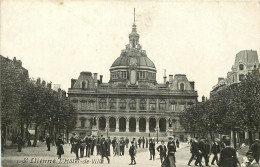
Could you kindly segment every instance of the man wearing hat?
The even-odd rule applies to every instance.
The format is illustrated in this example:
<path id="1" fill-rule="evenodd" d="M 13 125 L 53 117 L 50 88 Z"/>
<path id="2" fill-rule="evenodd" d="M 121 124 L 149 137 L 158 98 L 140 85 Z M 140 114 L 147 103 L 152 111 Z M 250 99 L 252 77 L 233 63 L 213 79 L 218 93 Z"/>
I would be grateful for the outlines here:
<path id="1" fill-rule="evenodd" d="M 175 162 L 176 162 L 175 157 L 176 147 L 175 143 L 173 139 L 173 137 L 169 137 L 169 141 L 167 145 L 168 153 L 169 160 L 170 164 L 170 167 L 176 167 Z"/>
<path id="2" fill-rule="evenodd" d="M 136 164 L 135 157 L 136 153 L 136 149 L 135 146 L 134 141 L 131 141 L 131 145 L 129 149 L 129 154 L 131 158 L 131 163 L 128 165 L 132 165 Z"/>
<path id="3" fill-rule="evenodd" d="M 110 163 L 110 159 L 108 157 L 108 144 L 104 137 L 101 139 L 100 145 L 100 149 L 101 161 L 102 164 L 104 162 L 104 158 L 105 156 L 108 162 L 108 165 Z"/>
<path id="4" fill-rule="evenodd" d="M 251 147 L 251 150 L 253 154 L 253 156 L 256 162 L 259 163 L 260 153 L 260 144 L 259 139 L 255 139 L 255 140 Z"/>
<path id="5" fill-rule="evenodd" d="M 190 165 L 192 161 L 196 156 L 198 160 L 198 157 L 200 161 L 200 155 L 201 153 L 199 149 L 199 145 L 197 139 L 198 141 L 198 137 L 197 137 L 191 142 L 191 146 L 190 151 L 192 155 L 188 163 L 188 166 L 192 166 Z M 202 166 L 201 161 L 198 162 L 200 166 Z"/>
<path id="6" fill-rule="evenodd" d="M 100 149 L 101 139 L 99 135 L 96 142 L 96 145 L 97 155 L 101 154 L 100 153 Z"/>
<path id="7" fill-rule="evenodd" d="M 220 146 L 218 142 L 220 141 L 218 140 L 220 139 L 216 138 L 212 146 L 211 150 L 214 156 L 213 157 L 212 162 L 211 160 L 211 165 L 214 165 L 215 160 L 218 165 L 218 155 L 220 152 Z"/>
<path id="8" fill-rule="evenodd" d="M 258 163 L 256 162 L 254 157 L 253 152 L 249 151 L 246 153 L 246 154 L 248 161 L 247 163 L 246 161 L 246 167 L 260 167 Z"/>
<path id="9" fill-rule="evenodd" d="M 153 137 L 151 141 L 149 144 L 150 158 L 149 160 L 153 160 L 151 159 L 155 160 L 155 141 Z"/>
<path id="10" fill-rule="evenodd" d="M 91 150 L 91 155 L 93 155 L 95 144 L 96 146 L 96 140 L 95 136 L 92 136 Z"/>
<path id="11" fill-rule="evenodd" d="M 120 155 L 123 156 L 124 156 L 125 142 L 123 136 L 120 141 Z"/>
<path id="12" fill-rule="evenodd" d="M 159 152 L 161 163 L 163 163 L 163 162 L 166 158 L 167 149 L 165 145 L 164 146 L 164 142 L 162 139 L 161 144 L 161 145 L 157 147 L 157 151 Z"/>
<path id="13" fill-rule="evenodd" d="M 238 163 L 237 153 L 236 155 L 236 150 L 230 147 L 230 141 L 227 141 L 225 142 L 226 146 L 221 152 L 220 155 L 219 166 L 224 167 L 236 167 L 239 162 Z"/>
<path id="14" fill-rule="evenodd" d="M 86 148 L 86 157 L 90 157 L 91 149 L 92 140 L 90 134 L 85 138 Z"/>
<path id="15" fill-rule="evenodd" d="M 73 135 L 70 139 L 71 149 L 71 153 L 74 152 L 74 143 L 73 145 L 76 135 L 76 133 L 73 133 Z"/>

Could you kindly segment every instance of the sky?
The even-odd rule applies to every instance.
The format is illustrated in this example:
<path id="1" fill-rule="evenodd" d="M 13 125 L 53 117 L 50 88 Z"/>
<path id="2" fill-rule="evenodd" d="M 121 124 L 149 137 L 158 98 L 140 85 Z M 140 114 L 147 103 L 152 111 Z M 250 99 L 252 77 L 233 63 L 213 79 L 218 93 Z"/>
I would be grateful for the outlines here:
<path id="1" fill-rule="evenodd" d="M 139 42 L 149 58 L 154 62 L 157 70 L 157 82 L 163 83 L 164 68 L 168 79 L 168 74 L 186 74 L 189 81 L 195 81 L 195 88 L 198 92 L 200 102 L 202 94 L 208 97 L 212 88 L 217 82 L 219 77 L 225 77 L 234 63 L 236 54 L 242 50 L 255 50 L 260 54 L 260 2 L 254 1 L 235 2 L 211 1 L 186 1 L 182 2 L 178 1 L 121 1 L 117 0 L 111 1 L 92 0 L 88 1 L 78 0 L 74 1 L 70 0 L 1 0 L 1 7 L 0 53 L 5 57 L 15 57 L 23 62 L 23 66 L 29 70 L 30 77 L 35 78 L 39 77 L 54 84 L 61 84 L 61 88 L 67 91 L 70 86 L 71 78 L 77 79 L 81 71 L 89 71 L 103 76 L 103 82 L 109 82 L 109 68 L 128 43 L 128 38 L 133 22 L 134 7 L 136 11 L 136 19 L 137 31 L 140 36 Z"/>

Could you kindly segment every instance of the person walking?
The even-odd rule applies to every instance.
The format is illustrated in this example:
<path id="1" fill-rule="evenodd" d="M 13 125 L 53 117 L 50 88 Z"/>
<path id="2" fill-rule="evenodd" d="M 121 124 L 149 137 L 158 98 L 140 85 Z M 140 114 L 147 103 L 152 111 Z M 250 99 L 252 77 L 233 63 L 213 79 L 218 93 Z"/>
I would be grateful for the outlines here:
<path id="1" fill-rule="evenodd" d="M 216 138 L 212 146 L 211 152 L 213 153 L 213 158 L 211 162 L 211 165 L 214 165 L 215 160 L 218 166 L 219 162 L 218 164 L 219 161 L 218 160 L 218 155 L 220 152 L 220 146 L 218 142 L 220 141 L 218 140 L 220 139 Z"/>
<path id="2" fill-rule="evenodd" d="M 84 139 L 82 139 L 84 138 L 80 139 L 80 158 L 83 158 L 84 154 L 84 150 L 86 146 Z"/>
<path id="3" fill-rule="evenodd" d="M 21 135 L 19 134 L 17 138 L 18 150 L 17 152 L 21 152 L 22 148 L 23 142 Z"/>
<path id="4" fill-rule="evenodd" d="M 192 166 L 190 165 L 192 161 L 193 159 L 194 161 L 194 159 L 199 157 L 200 152 L 199 151 L 199 145 L 197 139 L 199 138 L 195 138 L 194 140 L 190 142 L 191 144 L 191 146 L 190 151 L 192 155 L 188 163 L 188 166 Z M 202 166 L 200 161 L 199 160 L 199 165 Z"/>
<path id="5" fill-rule="evenodd" d="M 101 139 L 99 135 L 96 142 L 96 145 L 97 155 L 101 154 L 100 153 L 100 149 Z"/>
<path id="6" fill-rule="evenodd" d="M 219 162 L 219 166 L 224 167 L 237 167 L 238 162 L 239 164 L 236 152 L 236 150 L 230 147 L 230 141 L 226 141 L 225 143 L 226 147 L 221 151 L 220 156 Z"/>
<path id="7" fill-rule="evenodd" d="M 85 138 L 86 148 L 86 157 L 90 157 L 91 149 L 92 140 L 90 135 L 89 135 Z"/>
<path id="8" fill-rule="evenodd" d="M 168 156 L 170 164 L 170 166 L 168 167 L 176 167 L 175 162 L 176 164 L 175 154 L 176 150 L 176 146 L 174 140 L 174 138 L 173 137 L 169 137 L 169 141 L 167 145 L 168 152 Z"/>
<path id="9" fill-rule="evenodd" d="M 120 141 L 120 156 L 124 156 L 124 154 L 125 142 L 123 136 Z"/>
<path id="10" fill-rule="evenodd" d="M 177 148 L 179 148 L 179 144 L 180 144 L 178 139 L 176 139 L 176 144 Z"/>
<path id="11" fill-rule="evenodd" d="M 111 140 L 109 136 L 107 140 L 108 144 L 108 156 L 110 156 L 110 152 L 111 142 Z"/>
<path id="12" fill-rule="evenodd" d="M 138 140 L 138 143 L 140 149 L 141 143 L 141 136 Z"/>
<path id="13" fill-rule="evenodd" d="M 260 143 L 259 139 L 255 139 L 254 143 L 251 145 L 251 150 L 253 154 L 253 156 L 256 162 L 259 163 L 260 153 Z"/>
<path id="14" fill-rule="evenodd" d="M 146 148 L 148 148 L 148 143 L 149 145 L 148 138 L 146 136 L 146 143 L 145 141 L 146 145 Z"/>
<path id="15" fill-rule="evenodd" d="M 80 140 L 78 136 L 76 135 L 75 139 L 74 140 L 74 144 L 73 142 L 74 146 L 74 152 L 76 156 L 76 160 L 79 160 L 79 154 L 78 154 L 80 147 Z"/>
<path id="16" fill-rule="evenodd" d="M 74 144 L 73 144 L 75 139 L 76 133 L 73 133 L 73 135 L 70 139 L 71 149 L 71 154 L 74 150 Z"/>
<path id="17" fill-rule="evenodd" d="M 199 163 L 200 166 L 202 166 L 201 160 L 202 162 L 202 157 L 205 153 L 204 148 L 205 144 L 204 146 L 204 137 L 203 137 L 199 140 L 198 144 L 199 152 L 199 154 L 197 154 L 197 158 L 195 162 L 196 167 Z"/>
<path id="18" fill-rule="evenodd" d="M 142 145 L 144 149 L 145 142 L 145 138 L 143 136 L 142 141 Z"/>
<path id="19" fill-rule="evenodd" d="M 135 165 L 136 163 L 135 159 L 136 153 L 136 149 L 134 143 L 134 141 L 131 141 L 131 145 L 129 149 L 129 154 L 131 158 L 131 163 L 128 165 Z"/>
<path id="20" fill-rule="evenodd" d="M 91 150 L 91 155 L 93 155 L 95 146 L 96 145 L 96 141 L 95 136 L 92 136 Z"/>
<path id="21" fill-rule="evenodd" d="M 106 138 L 102 138 L 100 144 L 100 148 L 101 162 L 103 165 L 104 159 L 105 156 L 108 162 L 108 165 L 110 163 L 110 159 L 108 157 L 108 144 L 106 140 L 104 139 Z"/>
<path id="22" fill-rule="evenodd" d="M 125 140 L 126 148 L 128 148 L 129 140 L 127 136 Z"/>
<path id="23" fill-rule="evenodd" d="M 149 145 L 150 159 L 148 160 L 153 160 L 151 159 L 155 160 L 155 144 L 154 139 L 153 137 Z"/>
<path id="24" fill-rule="evenodd" d="M 114 137 L 114 138 L 111 143 L 112 143 L 113 151 L 114 156 L 115 155 L 116 141 L 116 137 Z"/>
<path id="25" fill-rule="evenodd" d="M 205 161 L 205 165 L 208 166 L 209 166 L 209 159 L 211 152 L 211 145 L 209 141 L 207 140 L 209 139 L 205 139 L 204 142 L 204 151 L 203 156 Z"/>
<path id="26" fill-rule="evenodd" d="M 56 142 L 56 146 L 57 150 L 58 160 L 59 158 L 61 162 L 61 155 L 65 154 L 64 153 L 63 144 L 64 146 L 64 141 L 62 139 L 62 135 L 60 135 L 57 140 Z"/>
<path id="27" fill-rule="evenodd" d="M 50 151 L 50 146 L 51 140 L 49 135 L 47 133 L 46 137 L 46 141 L 45 139 L 47 147 L 47 151 Z"/>
<path id="28" fill-rule="evenodd" d="M 165 159 L 166 159 L 167 148 L 164 144 L 164 141 L 162 139 L 161 144 L 161 145 L 157 147 L 157 151 L 159 152 L 161 162 L 162 164 Z"/>

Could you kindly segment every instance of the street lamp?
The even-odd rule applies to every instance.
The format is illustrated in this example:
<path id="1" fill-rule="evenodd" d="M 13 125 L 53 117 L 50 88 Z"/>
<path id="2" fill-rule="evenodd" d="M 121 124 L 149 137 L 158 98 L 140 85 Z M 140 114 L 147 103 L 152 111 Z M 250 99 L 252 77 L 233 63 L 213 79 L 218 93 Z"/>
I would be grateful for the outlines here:
<path id="1" fill-rule="evenodd" d="M 109 128 L 107 127 L 106 126 L 107 134 L 107 139 L 108 137 L 108 132 Z"/>
<path id="2" fill-rule="evenodd" d="M 158 135 L 159 127 L 156 127 L 157 133 L 157 145 L 158 143 Z"/>

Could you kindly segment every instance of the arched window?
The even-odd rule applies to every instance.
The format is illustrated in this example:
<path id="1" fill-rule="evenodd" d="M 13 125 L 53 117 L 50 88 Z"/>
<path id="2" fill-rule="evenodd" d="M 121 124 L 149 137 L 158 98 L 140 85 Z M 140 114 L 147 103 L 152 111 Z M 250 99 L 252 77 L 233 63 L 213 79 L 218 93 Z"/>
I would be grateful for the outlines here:
<path id="1" fill-rule="evenodd" d="M 146 100 L 142 99 L 141 101 L 140 99 L 140 103 L 139 106 L 140 110 L 146 110 Z"/>
<path id="2" fill-rule="evenodd" d="M 242 64 L 239 65 L 239 70 L 244 70 L 244 65 Z"/>
<path id="3" fill-rule="evenodd" d="M 180 85 L 180 90 L 183 91 L 184 91 L 184 84 L 182 82 Z"/>
<path id="4" fill-rule="evenodd" d="M 121 99 L 119 103 L 120 110 L 121 109 L 126 109 L 126 101 L 123 99 Z"/>
<path id="5" fill-rule="evenodd" d="M 81 128 L 85 128 L 85 124 L 86 120 L 85 118 L 80 118 L 81 126 Z"/>
<path id="6" fill-rule="evenodd" d="M 88 81 L 83 81 L 81 85 L 82 90 L 83 89 L 87 89 L 88 85 Z"/>
<path id="7" fill-rule="evenodd" d="M 106 107 L 106 100 L 105 99 L 101 99 L 99 102 L 99 108 L 101 109 L 105 109 Z"/>
<path id="8" fill-rule="evenodd" d="M 136 104 L 135 100 L 130 100 L 129 105 L 130 110 L 136 110 Z"/>
<path id="9" fill-rule="evenodd" d="M 165 100 L 161 100 L 159 104 L 159 109 L 162 110 L 166 110 L 166 104 Z"/>
<path id="10" fill-rule="evenodd" d="M 116 107 L 116 100 L 115 99 L 111 99 L 110 102 L 110 109 L 115 109 Z"/>
<path id="11" fill-rule="evenodd" d="M 151 110 L 156 110 L 156 102 L 153 100 L 151 100 L 149 104 L 150 111 Z"/>
<path id="12" fill-rule="evenodd" d="M 239 74 L 239 81 L 242 81 L 244 78 L 244 74 Z"/>

